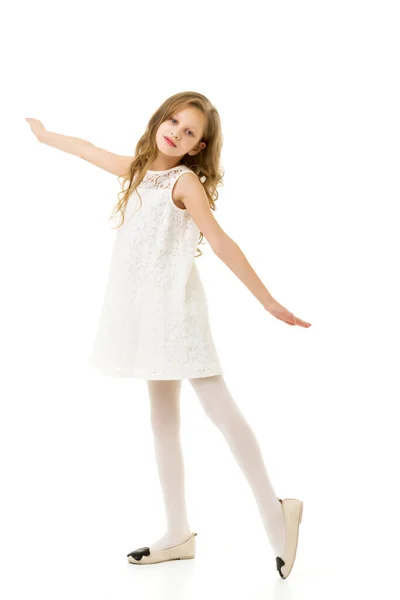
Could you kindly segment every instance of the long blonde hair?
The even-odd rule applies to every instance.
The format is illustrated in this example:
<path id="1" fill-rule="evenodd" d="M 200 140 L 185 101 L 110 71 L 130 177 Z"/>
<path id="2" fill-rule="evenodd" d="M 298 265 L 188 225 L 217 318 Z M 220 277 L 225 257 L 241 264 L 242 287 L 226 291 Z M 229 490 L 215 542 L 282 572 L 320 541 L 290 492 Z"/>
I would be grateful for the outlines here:
<path id="1" fill-rule="evenodd" d="M 136 190 L 143 179 L 149 167 L 157 157 L 158 151 L 155 138 L 158 127 L 176 111 L 187 106 L 192 106 L 202 111 L 207 118 L 204 133 L 202 140 L 207 144 L 205 148 L 193 156 L 186 154 L 180 164 L 185 165 L 194 171 L 202 182 L 211 209 L 215 211 L 215 204 L 219 195 L 217 189 L 217 185 L 223 185 L 224 172 L 220 169 L 220 158 L 223 141 L 222 131 L 219 113 L 212 103 L 203 94 L 188 91 L 178 93 L 166 99 L 151 117 L 144 133 L 137 143 L 134 154 L 134 158 L 127 173 L 118 177 L 122 189 L 118 194 L 119 199 L 110 218 L 119 214 L 122 216 L 122 221 L 115 230 L 123 225 L 126 206 L 130 195 Z M 139 209 L 142 205 L 142 198 L 137 190 L 140 201 Z M 200 231 L 199 245 L 204 237 Z M 200 253 L 195 256 L 202 256 L 201 249 L 197 248 Z M 125 182 L 129 182 L 126 189 Z"/>

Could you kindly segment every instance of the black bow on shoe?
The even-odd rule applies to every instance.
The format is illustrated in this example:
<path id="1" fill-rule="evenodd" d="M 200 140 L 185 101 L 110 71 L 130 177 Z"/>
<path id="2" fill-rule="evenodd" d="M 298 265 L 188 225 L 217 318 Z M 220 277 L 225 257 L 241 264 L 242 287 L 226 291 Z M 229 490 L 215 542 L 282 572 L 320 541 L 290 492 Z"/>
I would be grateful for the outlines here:
<path id="1" fill-rule="evenodd" d="M 285 563 L 278 555 L 276 558 L 276 562 L 277 570 L 278 570 L 281 577 L 284 578 L 286 577 L 282 574 L 281 567 L 285 565 Z"/>
<path id="2" fill-rule="evenodd" d="M 150 555 L 150 551 L 149 547 L 143 547 L 132 551 L 132 552 L 127 555 L 127 557 L 131 556 L 136 560 L 141 560 L 143 556 L 148 556 Z"/>

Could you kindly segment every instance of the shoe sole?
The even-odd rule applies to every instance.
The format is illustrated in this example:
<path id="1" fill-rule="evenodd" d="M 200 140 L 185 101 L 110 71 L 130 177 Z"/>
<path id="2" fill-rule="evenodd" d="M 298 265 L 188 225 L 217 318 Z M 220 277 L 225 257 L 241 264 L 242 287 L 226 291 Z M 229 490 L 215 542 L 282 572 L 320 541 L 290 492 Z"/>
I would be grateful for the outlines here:
<path id="1" fill-rule="evenodd" d="M 136 561 L 132 558 L 128 557 L 128 561 L 132 564 L 144 566 L 145 565 L 154 564 L 158 564 L 162 562 L 168 562 L 178 560 L 183 560 L 192 559 L 195 557 L 193 556 L 188 556 L 186 557 L 181 557 L 166 559 L 144 563 L 140 561 Z"/>

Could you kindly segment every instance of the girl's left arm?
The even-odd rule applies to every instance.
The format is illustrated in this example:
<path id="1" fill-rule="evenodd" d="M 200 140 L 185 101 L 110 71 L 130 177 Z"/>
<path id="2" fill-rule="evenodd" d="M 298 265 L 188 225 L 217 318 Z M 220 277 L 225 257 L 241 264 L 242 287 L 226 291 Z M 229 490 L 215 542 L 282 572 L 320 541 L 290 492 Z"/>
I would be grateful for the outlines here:
<path id="1" fill-rule="evenodd" d="M 214 216 L 209 204 L 207 196 L 199 179 L 189 174 L 183 174 L 178 180 L 176 184 L 175 198 L 183 202 L 194 221 L 209 243 L 213 251 L 232 271 L 261 303 L 266 310 L 278 304 L 257 275 L 240 248 L 226 233 L 220 226 Z"/>
<path id="2" fill-rule="evenodd" d="M 217 222 L 209 205 L 207 196 L 202 185 L 197 177 L 193 177 L 189 174 L 183 174 L 176 183 L 176 199 L 182 201 L 196 224 L 209 243 L 213 251 L 230 269 L 259 301 L 265 309 L 279 319 L 291 325 L 299 325 L 308 328 L 311 324 L 299 319 L 273 298 L 269 291 L 260 279 L 235 241 L 230 238 Z"/>

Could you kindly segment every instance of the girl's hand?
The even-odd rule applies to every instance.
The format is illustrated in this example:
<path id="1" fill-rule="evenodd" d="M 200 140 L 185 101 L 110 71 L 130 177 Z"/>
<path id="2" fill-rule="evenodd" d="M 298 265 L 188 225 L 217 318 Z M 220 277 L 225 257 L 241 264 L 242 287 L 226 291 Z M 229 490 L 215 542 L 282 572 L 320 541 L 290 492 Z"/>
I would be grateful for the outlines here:
<path id="1" fill-rule="evenodd" d="M 42 141 L 44 135 L 46 131 L 46 130 L 41 121 L 33 118 L 26 118 L 26 120 L 29 124 L 31 128 L 32 131 L 39 141 Z"/>
<path id="2" fill-rule="evenodd" d="M 267 309 L 272 315 L 290 325 L 296 325 L 307 328 L 311 326 L 311 324 L 300 319 L 295 317 L 294 315 L 283 306 L 276 302 Z"/>

